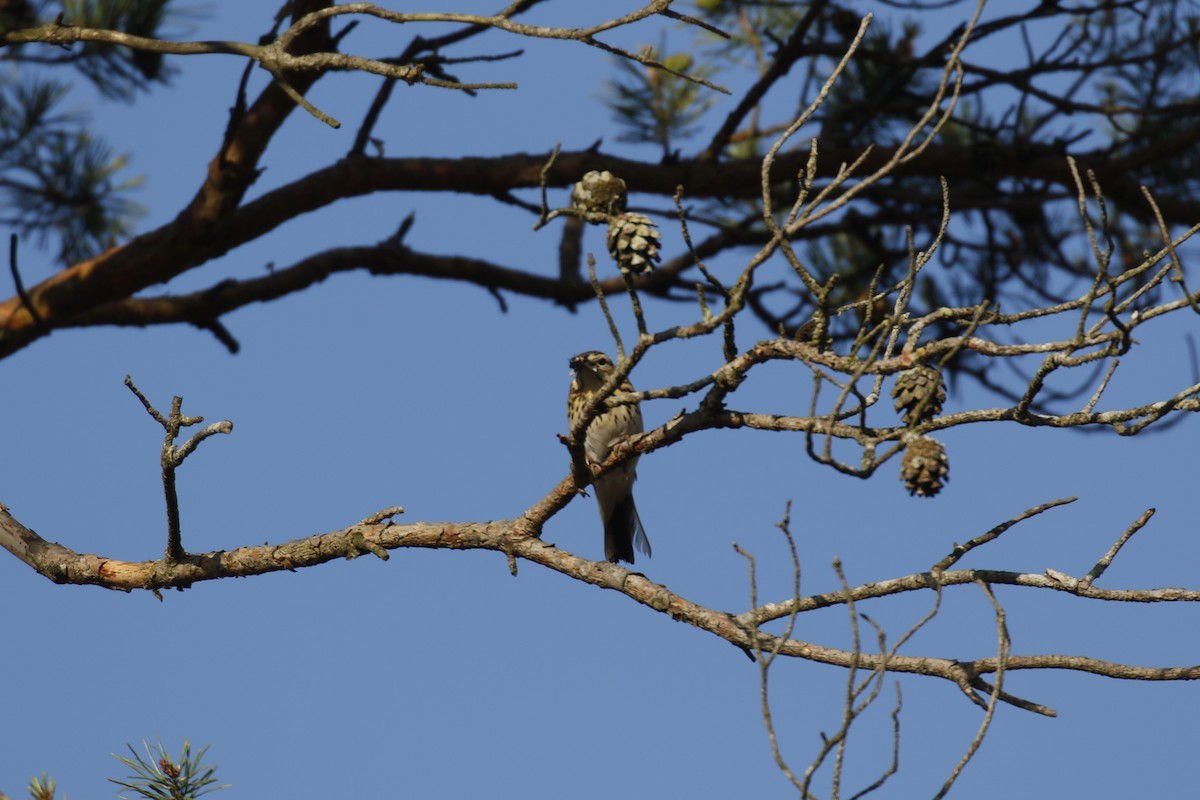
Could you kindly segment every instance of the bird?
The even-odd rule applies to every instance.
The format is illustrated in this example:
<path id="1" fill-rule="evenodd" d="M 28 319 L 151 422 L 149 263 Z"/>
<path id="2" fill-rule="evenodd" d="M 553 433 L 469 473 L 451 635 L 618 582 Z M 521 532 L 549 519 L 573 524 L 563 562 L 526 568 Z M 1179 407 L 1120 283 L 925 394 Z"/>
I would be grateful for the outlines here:
<path id="1" fill-rule="evenodd" d="M 635 562 L 634 546 L 648 557 L 652 555 L 651 547 L 635 505 L 632 490 L 636 475 L 637 456 L 634 455 L 613 470 L 595 480 L 593 484 L 605 535 L 605 558 L 611 562 Z M 584 451 L 588 465 L 604 463 L 616 441 L 643 431 L 642 415 L 637 403 L 608 408 L 602 407 L 601 411 L 590 423 L 584 436 Z M 587 351 L 573 357 L 569 362 L 574 374 L 568 397 L 568 424 L 573 432 L 596 394 L 613 373 L 614 365 L 608 355 L 599 351 Z M 617 389 L 621 392 L 634 392 L 631 383 L 625 379 Z"/>

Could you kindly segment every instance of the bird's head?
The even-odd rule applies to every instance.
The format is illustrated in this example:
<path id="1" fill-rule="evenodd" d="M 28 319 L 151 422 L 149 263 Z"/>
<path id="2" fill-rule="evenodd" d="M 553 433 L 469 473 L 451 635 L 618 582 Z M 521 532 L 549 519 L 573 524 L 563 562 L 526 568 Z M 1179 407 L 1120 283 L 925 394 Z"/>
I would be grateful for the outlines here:
<path id="1" fill-rule="evenodd" d="M 612 361 L 608 355 L 600 351 L 587 351 L 571 358 L 569 364 L 583 389 L 592 390 L 600 387 L 613 371 L 614 366 Z"/>

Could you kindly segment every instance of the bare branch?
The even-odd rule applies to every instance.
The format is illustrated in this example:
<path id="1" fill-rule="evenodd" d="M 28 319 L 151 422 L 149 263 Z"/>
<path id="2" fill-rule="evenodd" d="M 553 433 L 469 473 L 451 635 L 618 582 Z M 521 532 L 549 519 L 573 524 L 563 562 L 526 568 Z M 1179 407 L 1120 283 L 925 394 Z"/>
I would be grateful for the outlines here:
<path id="1" fill-rule="evenodd" d="M 19 239 L 17 233 L 11 233 L 10 238 L 9 259 L 10 271 L 17 294 L 36 325 L 40 326 L 44 324 L 42 317 L 26 292 L 19 271 L 17 258 Z"/>
<path id="2" fill-rule="evenodd" d="M 1089 586 L 1105 572 L 1121 549 L 1133 535 L 1143 528 L 1156 513 L 1155 508 L 1151 508 L 1142 513 L 1120 537 L 1106 553 L 1081 580 L 1081 585 Z"/>
<path id="3" fill-rule="evenodd" d="M 966 752 L 954 768 L 935 797 L 940 799 L 947 794 L 967 764 L 979 749 L 992 721 L 997 706 L 997 702 L 1001 697 L 1003 679 L 1011 644 L 1007 628 L 1005 612 L 986 583 L 979 580 L 978 584 L 994 607 L 997 627 L 997 664 L 995 686 L 988 701 L 985 715 L 976 734 Z"/>
<path id="4" fill-rule="evenodd" d="M 569 477 L 537 505 L 516 519 L 476 523 L 355 524 L 345 529 L 283 543 L 202 554 L 186 554 L 175 560 L 128 562 L 80 553 L 47 541 L 15 520 L 6 510 L 0 511 L 0 545 L 56 583 L 95 585 L 117 590 L 185 588 L 201 581 L 295 570 L 372 551 L 376 546 L 385 550 L 407 547 L 492 550 L 542 565 L 583 582 L 617 591 L 638 602 L 747 650 L 755 648 L 755 637 L 761 650 L 846 668 L 920 674 L 968 686 L 981 675 L 999 670 L 1064 669 L 1129 680 L 1171 681 L 1200 679 L 1200 667 L 1138 667 L 1079 656 L 1049 655 L 1010 656 L 1003 666 L 995 657 L 966 661 L 925 656 L 871 655 L 775 636 L 758 628 L 786 605 L 788 613 L 920 589 L 982 582 L 1056 590 L 1087 598 L 1141 602 L 1170 601 L 1200 602 L 1200 592 L 1174 589 L 1150 590 L 1106 590 L 1065 583 L 1053 577 L 979 570 L 945 572 L 936 580 L 928 573 L 763 607 L 741 616 L 706 608 L 617 565 L 580 558 L 534 537 L 547 503 L 563 507 L 575 494 L 575 485 Z M 616 463 L 622 454 L 613 454 L 606 466 Z M 1020 705 L 1001 695 L 1000 700 Z"/>
<path id="5" fill-rule="evenodd" d="M 211 424 L 197 432 L 182 447 L 174 444 L 183 428 L 203 423 L 203 417 L 190 417 L 182 415 L 182 397 L 174 396 L 170 414 L 165 416 L 155 408 L 127 375 L 123 381 L 139 400 L 149 415 L 165 429 L 165 435 L 161 456 L 162 477 L 167 511 L 168 527 L 168 542 L 166 550 L 166 562 L 178 562 L 186 556 L 181 541 L 180 513 L 176 488 L 175 471 L 203 440 L 217 434 L 231 434 L 233 423 L 227 420 Z"/>
<path id="6" fill-rule="evenodd" d="M 964 545 L 955 545 L 951 553 L 935 564 L 931 570 L 933 574 L 943 573 L 956 563 L 969 552 L 976 548 L 994 540 L 1016 524 L 1053 508 L 1069 504 L 1074 502 L 1079 498 L 1072 497 L 1054 500 L 1027 510 L 971 540 Z"/>
<path id="7" fill-rule="evenodd" d="M 587 259 L 589 280 L 601 310 L 607 322 L 617 350 L 619 360 L 625 360 L 626 353 L 620 333 L 608 305 L 603 287 L 597 277 L 595 266 L 595 257 L 589 252 Z"/>

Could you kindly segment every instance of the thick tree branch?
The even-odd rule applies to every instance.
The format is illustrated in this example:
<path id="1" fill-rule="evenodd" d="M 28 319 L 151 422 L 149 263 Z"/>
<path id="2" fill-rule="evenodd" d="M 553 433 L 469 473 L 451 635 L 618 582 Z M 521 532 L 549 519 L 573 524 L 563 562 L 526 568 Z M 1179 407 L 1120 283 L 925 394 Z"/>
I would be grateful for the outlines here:
<path id="1" fill-rule="evenodd" d="M 78 552 L 45 540 L 18 521 L 0 504 L 0 545 L 55 583 L 99 586 L 122 591 L 184 589 L 202 581 L 296 570 L 344 558 L 407 547 L 493 550 L 552 569 L 574 579 L 618 592 L 646 606 L 745 649 L 757 646 L 764 650 L 841 667 L 919 674 L 948 680 L 962 686 L 1001 667 L 994 657 L 965 662 L 939 658 L 859 653 L 773 636 L 738 616 L 705 607 L 670 591 L 664 586 L 614 564 L 589 561 L 528 535 L 525 518 L 487 522 L 398 524 L 362 522 L 339 530 L 282 543 L 201 554 L 186 554 L 179 560 L 129 562 Z M 1005 669 L 1065 669 L 1130 680 L 1200 680 L 1200 666 L 1170 667 L 1138 667 L 1079 656 L 1051 655 L 1009 656 Z M 963 571 L 970 575 L 962 583 L 979 581 L 1034 586 L 1023 580 L 1006 581 L 1007 574 L 987 571 Z M 955 572 L 943 575 L 943 585 L 957 583 Z"/>
<path id="2" fill-rule="evenodd" d="M 166 281 L 261 237 L 285 222 L 343 199 L 379 191 L 455 191 L 486 195 L 540 186 L 545 156 L 515 155 L 486 158 L 434 159 L 394 159 L 353 156 L 268 193 L 238 209 L 233 210 L 256 173 L 254 165 L 283 114 L 295 107 L 282 93 L 273 101 L 270 87 L 241 122 L 241 133 L 211 166 L 209 179 L 188 210 L 170 223 L 59 273 L 28 290 L 30 301 L 48 325 L 39 327 L 18 296 L 0 303 L 0 358 L 12 354 L 76 315 Z M 649 164 L 583 151 L 560 154 L 545 179 L 552 186 L 568 186 L 589 170 L 602 168 L 638 177 L 637 190 L 672 197 L 678 186 L 684 184 L 689 197 L 754 197 L 761 194 L 761 171 L 758 162 Z M 955 176 L 967 180 L 974 168 L 971 150 L 931 144 L 922 159 L 896 164 L 892 148 L 873 148 L 862 161 L 861 169 L 874 172 L 893 162 L 892 176 L 928 175 L 931 167 L 953 184 Z M 1099 151 L 1075 158 L 1079 166 L 1092 169 L 1110 191 L 1137 196 L 1137 208 L 1151 221 L 1154 217 L 1120 159 Z M 1013 153 L 1007 169 L 1073 187 L 1070 169 L 1056 153 L 1044 159 Z M 1167 222 L 1200 220 L 1200 204 L 1161 196 L 1155 198 Z M 834 165 L 860 155 L 823 142 L 817 175 L 830 176 Z M 794 174 L 808 163 L 808 150 L 778 154 L 773 169 L 778 175 Z M 971 207 L 970 193 L 965 197 L 956 194 L 956 204 Z"/>

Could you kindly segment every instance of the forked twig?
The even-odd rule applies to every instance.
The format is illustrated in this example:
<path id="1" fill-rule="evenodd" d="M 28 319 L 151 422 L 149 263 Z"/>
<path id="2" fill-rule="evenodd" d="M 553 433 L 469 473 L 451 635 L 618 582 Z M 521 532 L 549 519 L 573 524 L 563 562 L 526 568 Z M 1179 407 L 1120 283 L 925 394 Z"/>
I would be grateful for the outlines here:
<path id="1" fill-rule="evenodd" d="M 168 562 L 180 561 L 187 555 L 181 543 L 180 515 L 176 487 L 175 471 L 203 440 L 217 434 L 230 434 L 234 424 L 228 420 L 211 424 L 197 432 L 182 446 L 178 447 L 174 444 L 182 428 L 197 425 L 203 422 L 203 417 L 182 416 L 182 396 L 173 396 L 171 413 L 166 417 L 155 408 L 127 375 L 124 380 L 125 385 L 134 393 L 150 416 L 164 428 L 165 435 L 161 456 L 162 477 L 168 517 L 168 542 L 165 555 Z"/>

